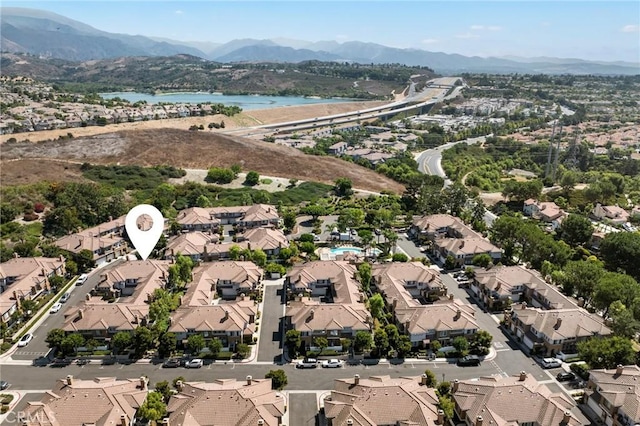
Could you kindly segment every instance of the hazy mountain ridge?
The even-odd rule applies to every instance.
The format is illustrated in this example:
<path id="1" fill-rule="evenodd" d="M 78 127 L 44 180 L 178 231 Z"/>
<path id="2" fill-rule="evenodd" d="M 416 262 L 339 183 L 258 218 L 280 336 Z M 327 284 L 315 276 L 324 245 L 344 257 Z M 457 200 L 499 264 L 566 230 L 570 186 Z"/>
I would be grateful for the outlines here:
<path id="1" fill-rule="evenodd" d="M 298 62 L 310 60 L 368 63 L 398 63 L 410 66 L 427 66 L 441 73 L 478 72 L 500 73 L 605 74 L 640 75 L 640 63 L 609 62 L 547 57 L 527 58 L 513 56 L 501 57 L 474 57 L 415 49 L 403 49 L 357 41 L 341 43 L 334 41 L 324 41 L 310 42 L 296 39 L 276 38 L 272 40 L 238 39 L 222 44 L 214 42 L 182 42 L 161 38 L 109 33 L 54 13 L 40 10 L 20 8 L 1 8 L 2 35 L 0 44 L 3 51 L 16 53 L 20 52 L 75 61 L 81 61 L 129 56 L 169 56 L 179 54 L 187 54 L 219 62 Z"/>

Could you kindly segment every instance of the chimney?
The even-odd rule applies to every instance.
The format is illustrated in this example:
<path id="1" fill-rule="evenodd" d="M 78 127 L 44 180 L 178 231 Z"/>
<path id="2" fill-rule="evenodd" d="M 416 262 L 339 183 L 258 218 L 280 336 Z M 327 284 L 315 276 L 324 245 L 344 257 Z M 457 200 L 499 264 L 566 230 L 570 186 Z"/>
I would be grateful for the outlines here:
<path id="1" fill-rule="evenodd" d="M 571 412 L 567 410 L 568 411 L 565 411 L 563 415 L 563 419 L 562 423 L 565 424 L 569 424 L 571 420 Z"/>
<path id="2" fill-rule="evenodd" d="M 161 424 L 164 426 L 169 426 L 170 424 L 170 419 L 167 417 L 166 417 L 163 419 Z"/>
<path id="3" fill-rule="evenodd" d="M 90 301 L 91 297 L 91 294 L 89 293 L 87 293 L 85 297 L 85 300 Z"/>
<path id="4" fill-rule="evenodd" d="M 409 332 L 410 322 L 411 321 L 406 321 L 404 325 L 404 330 L 407 334 Z"/>
<path id="5" fill-rule="evenodd" d="M 83 319 L 84 315 L 84 309 L 80 308 L 82 309 L 79 309 L 77 315 L 78 319 Z"/>
<path id="6" fill-rule="evenodd" d="M 464 240 L 461 240 L 459 248 L 461 249 L 464 248 L 465 242 Z"/>
<path id="7" fill-rule="evenodd" d="M 315 310 L 313 309 L 312 308 L 309 312 L 309 318 L 310 320 L 314 318 L 314 316 Z"/>
<path id="8" fill-rule="evenodd" d="M 251 375 L 247 375 L 246 378 L 246 382 L 247 386 L 250 386 L 252 383 L 252 377 Z"/>
<path id="9" fill-rule="evenodd" d="M 525 309 L 527 308 L 527 304 L 526 302 L 522 302 L 521 307 L 521 309 Z"/>
<path id="10" fill-rule="evenodd" d="M 623 373 L 624 367 L 622 364 L 618 364 L 616 367 L 616 375 L 621 375 Z"/>
<path id="11" fill-rule="evenodd" d="M 354 377 L 354 385 L 358 385 L 359 383 L 360 378 L 359 374 L 355 374 Z"/>
<path id="12" fill-rule="evenodd" d="M 260 425 L 264 425 L 264 420 L 262 419 L 258 419 L 257 424 Z"/>
<path id="13" fill-rule="evenodd" d="M 14 289 L 13 294 L 13 298 L 16 302 L 16 303 L 19 308 L 21 304 L 16 291 Z"/>
<path id="14" fill-rule="evenodd" d="M 67 375 L 66 379 L 66 383 L 68 386 L 72 386 L 74 381 L 73 376 L 71 375 Z"/>
<path id="15" fill-rule="evenodd" d="M 458 390 L 459 384 L 459 380 L 457 379 L 455 379 L 453 383 L 452 392 L 454 392 L 454 393 Z"/>
<path id="16" fill-rule="evenodd" d="M 421 385 L 426 386 L 427 386 L 428 376 L 426 374 L 422 374 L 421 377 Z"/>
<path id="17" fill-rule="evenodd" d="M 392 307 L 395 312 L 397 305 L 398 302 L 396 298 L 393 298 L 392 303 Z"/>
<path id="18" fill-rule="evenodd" d="M 481 416 L 477 416 L 475 423 L 475 426 L 482 426 L 483 422 L 483 417 Z"/>
<path id="19" fill-rule="evenodd" d="M 303 299 L 303 294 L 301 293 L 300 292 L 297 296 L 297 301 L 302 301 Z"/>
<path id="20" fill-rule="evenodd" d="M 64 262 L 64 258 L 63 255 L 59 255 L 59 261 Z"/>
<path id="21" fill-rule="evenodd" d="M 454 296 L 453 294 L 449 294 L 449 301 L 453 301 L 454 300 Z"/>
<path id="22" fill-rule="evenodd" d="M 46 272 L 44 268 L 41 268 L 41 272 L 42 276 L 46 276 Z"/>
<path id="23" fill-rule="evenodd" d="M 520 371 L 519 376 L 519 381 L 525 381 L 527 377 L 527 375 L 525 371 Z"/>
<path id="24" fill-rule="evenodd" d="M 180 393 L 184 388 L 184 384 L 182 380 L 177 380 L 176 383 L 176 388 Z"/>
<path id="25" fill-rule="evenodd" d="M 224 312 L 224 316 L 223 320 L 228 320 L 229 318 L 229 311 L 225 309 Z"/>
<path id="26" fill-rule="evenodd" d="M 120 426 L 128 426 L 129 424 L 127 416 L 123 414 L 123 415 L 120 416 Z"/>
<path id="27" fill-rule="evenodd" d="M 444 424 L 444 411 L 442 410 L 438 410 L 437 415 L 437 424 L 442 425 Z"/>
<path id="28" fill-rule="evenodd" d="M 461 309 L 457 309 L 456 314 L 454 320 L 456 320 L 460 319 L 461 315 Z"/>
<path id="29" fill-rule="evenodd" d="M 562 322 L 562 318 L 558 317 L 556 323 L 554 327 L 556 330 L 561 327 Z"/>
<path id="30" fill-rule="evenodd" d="M 147 378 L 143 376 L 141 376 L 140 379 L 140 388 L 143 390 L 147 390 Z"/>
<path id="31" fill-rule="evenodd" d="M 352 419 L 347 419 L 347 423 L 345 423 L 349 426 L 352 426 L 354 424 Z"/>

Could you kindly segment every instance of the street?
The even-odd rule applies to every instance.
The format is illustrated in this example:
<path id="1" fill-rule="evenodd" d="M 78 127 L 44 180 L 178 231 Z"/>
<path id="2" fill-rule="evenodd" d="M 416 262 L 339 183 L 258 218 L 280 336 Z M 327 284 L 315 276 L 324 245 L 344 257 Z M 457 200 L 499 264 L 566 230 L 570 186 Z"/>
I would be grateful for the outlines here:
<path id="1" fill-rule="evenodd" d="M 286 295 L 283 295 L 283 279 L 271 281 L 263 281 L 264 285 L 263 297 L 264 299 L 264 308 L 260 320 L 260 331 L 258 357 L 258 362 L 265 362 L 280 363 L 282 360 L 282 326 L 281 322 L 285 311 L 285 305 L 283 302 Z"/>

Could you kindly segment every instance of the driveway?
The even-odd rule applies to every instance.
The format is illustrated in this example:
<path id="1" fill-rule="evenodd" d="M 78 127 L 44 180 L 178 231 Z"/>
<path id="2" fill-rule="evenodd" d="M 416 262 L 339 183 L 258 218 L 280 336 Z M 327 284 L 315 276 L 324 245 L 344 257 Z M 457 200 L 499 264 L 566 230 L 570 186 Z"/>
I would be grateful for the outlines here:
<path id="1" fill-rule="evenodd" d="M 317 400 L 317 395 L 314 391 L 313 393 L 293 393 L 289 394 L 289 424 L 298 426 L 315 426 L 317 423 L 318 405 Z"/>
<path id="2" fill-rule="evenodd" d="M 260 320 L 260 332 L 257 362 L 267 362 L 278 363 L 282 362 L 283 338 L 282 329 L 282 325 L 285 309 L 284 301 L 286 297 L 283 286 L 284 278 L 277 280 L 267 280 L 263 281 L 264 286 L 263 295 L 263 309 Z"/>

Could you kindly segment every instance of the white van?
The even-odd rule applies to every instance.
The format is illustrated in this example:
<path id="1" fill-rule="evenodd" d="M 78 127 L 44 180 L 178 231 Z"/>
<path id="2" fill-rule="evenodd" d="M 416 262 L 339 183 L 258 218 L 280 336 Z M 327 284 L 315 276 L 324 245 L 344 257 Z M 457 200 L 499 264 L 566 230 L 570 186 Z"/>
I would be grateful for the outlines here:
<path id="1" fill-rule="evenodd" d="M 562 366 L 562 361 L 556 358 L 543 358 L 541 363 L 544 368 L 558 368 Z"/>

